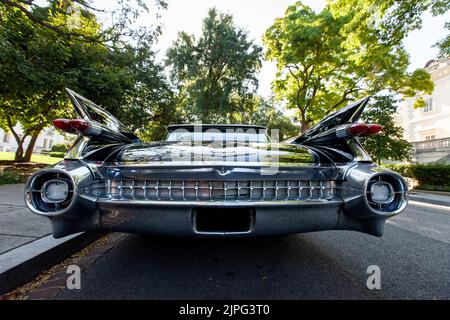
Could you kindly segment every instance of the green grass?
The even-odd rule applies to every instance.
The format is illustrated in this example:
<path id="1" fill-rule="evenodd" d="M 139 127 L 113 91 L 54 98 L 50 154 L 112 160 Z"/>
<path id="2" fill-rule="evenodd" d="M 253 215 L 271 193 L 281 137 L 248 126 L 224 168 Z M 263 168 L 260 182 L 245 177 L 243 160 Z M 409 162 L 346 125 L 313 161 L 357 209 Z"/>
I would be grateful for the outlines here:
<path id="1" fill-rule="evenodd" d="M 46 164 L 53 164 L 58 162 L 62 160 L 62 158 L 58 158 L 52 157 L 45 155 L 37 155 L 33 154 L 30 161 L 34 162 Z M 13 160 L 14 158 L 14 153 L 12 152 L 0 152 L 0 160 Z"/>

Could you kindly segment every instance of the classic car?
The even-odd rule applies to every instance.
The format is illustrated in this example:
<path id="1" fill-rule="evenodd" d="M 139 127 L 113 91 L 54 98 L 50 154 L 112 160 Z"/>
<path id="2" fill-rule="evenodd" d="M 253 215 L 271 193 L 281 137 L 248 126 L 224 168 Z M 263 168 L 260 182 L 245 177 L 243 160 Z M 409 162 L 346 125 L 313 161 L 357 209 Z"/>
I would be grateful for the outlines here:
<path id="1" fill-rule="evenodd" d="M 61 162 L 37 172 L 29 178 L 25 188 L 25 202 L 32 212 L 50 219 L 54 238 L 58 238 L 82 231 L 101 230 L 135 233 L 200 237 L 243 237 L 277 235 L 328 230 L 353 230 L 380 237 L 384 231 L 385 220 L 402 212 L 406 208 L 408 190 L 406 182 L 400 175 L 376 166 L 360 143 L 361 138 L 377 133 L 382 129 L 380 125 L 358 122 L 369 98 L 355 102 L 329 115 L 301 135 L 282 142 L 276 142 L 265 127 L 252 125 L 230 125 L 198 124 L 169 126 L 164 139 L 158 142 L 143 142 L 112 115 L 87 99 L 68 89 L 66 89 L 79 119 L 58 119 L 53 122 L 56 128 L 78 136 L 74 144 Z"/>

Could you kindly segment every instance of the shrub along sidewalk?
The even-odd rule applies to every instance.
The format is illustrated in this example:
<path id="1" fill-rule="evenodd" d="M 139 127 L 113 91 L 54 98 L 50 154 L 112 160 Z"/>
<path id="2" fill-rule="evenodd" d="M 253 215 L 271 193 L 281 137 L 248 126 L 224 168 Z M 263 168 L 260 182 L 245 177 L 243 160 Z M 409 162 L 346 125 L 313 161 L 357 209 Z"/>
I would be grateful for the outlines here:
<path id="1" fill-rule="evenodd" d="M 419 184 L 416 188 L 417 189 L 435 191 L 445 191 L 450 192 L 450 165 L 446 164 L 431 163 L 429 164 L 383 164 L 383 167 L 390 169 L 397 172 L 403 176 L 406 177 L 412 178 L 417 180 Z"/>

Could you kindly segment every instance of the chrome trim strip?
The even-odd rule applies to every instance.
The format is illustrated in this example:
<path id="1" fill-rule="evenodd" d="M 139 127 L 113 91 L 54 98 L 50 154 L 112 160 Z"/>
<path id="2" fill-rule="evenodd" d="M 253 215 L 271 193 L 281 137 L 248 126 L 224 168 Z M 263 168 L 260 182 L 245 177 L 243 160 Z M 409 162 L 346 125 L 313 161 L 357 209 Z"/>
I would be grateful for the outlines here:
<path id="1" fill-rule="evenodd" d="M 137 206 L 170 206 L 193 207 L 265 207 L 288 206 L 322 206 L 335 205 L 337 206 L 343 204 L 343 200 L 300 200 L 278 201 L 258 201 L 260 202 L 252 201 L 199 201 L 163 201 L 131 200 L 121 200 L 100 198 L 96 201 L 100 206 L 102 205 Z"/>
<path id="2" fill-rule="evenodd" d="M 208 201 L 212 202 L 229 201 L 247 201 L 251 202 L 270 201 L 326 200 L 330 200 L 337 196 L 339 186 L 334 180 L 319 180 L 315 181 L 282 179 L 256 181 L 258 180 L 204 180 L 198 179 L 186 180 L 178 179 L 174 180 L 170 179 L 111 179 L 109 180 L 98 180 L 83 188 L 83 194 L 114 200 L 159 201 Z"/>

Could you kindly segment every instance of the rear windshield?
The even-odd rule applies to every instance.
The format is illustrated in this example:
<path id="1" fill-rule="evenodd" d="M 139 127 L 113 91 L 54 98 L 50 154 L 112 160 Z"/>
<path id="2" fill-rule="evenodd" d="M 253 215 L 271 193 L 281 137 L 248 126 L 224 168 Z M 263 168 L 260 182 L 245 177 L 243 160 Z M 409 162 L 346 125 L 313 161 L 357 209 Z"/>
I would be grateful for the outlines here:
<path id="1" fill-rule="evenodd" d="M 240 142 L 259 142 L 264 143 L 269 141 L 266 129 L 254 128 L 213 128 L 203 129 L 199 126 L 198 128 L 182 128 L 170 129 L 165 139 L 167 141 L 209 141 Z"/>

